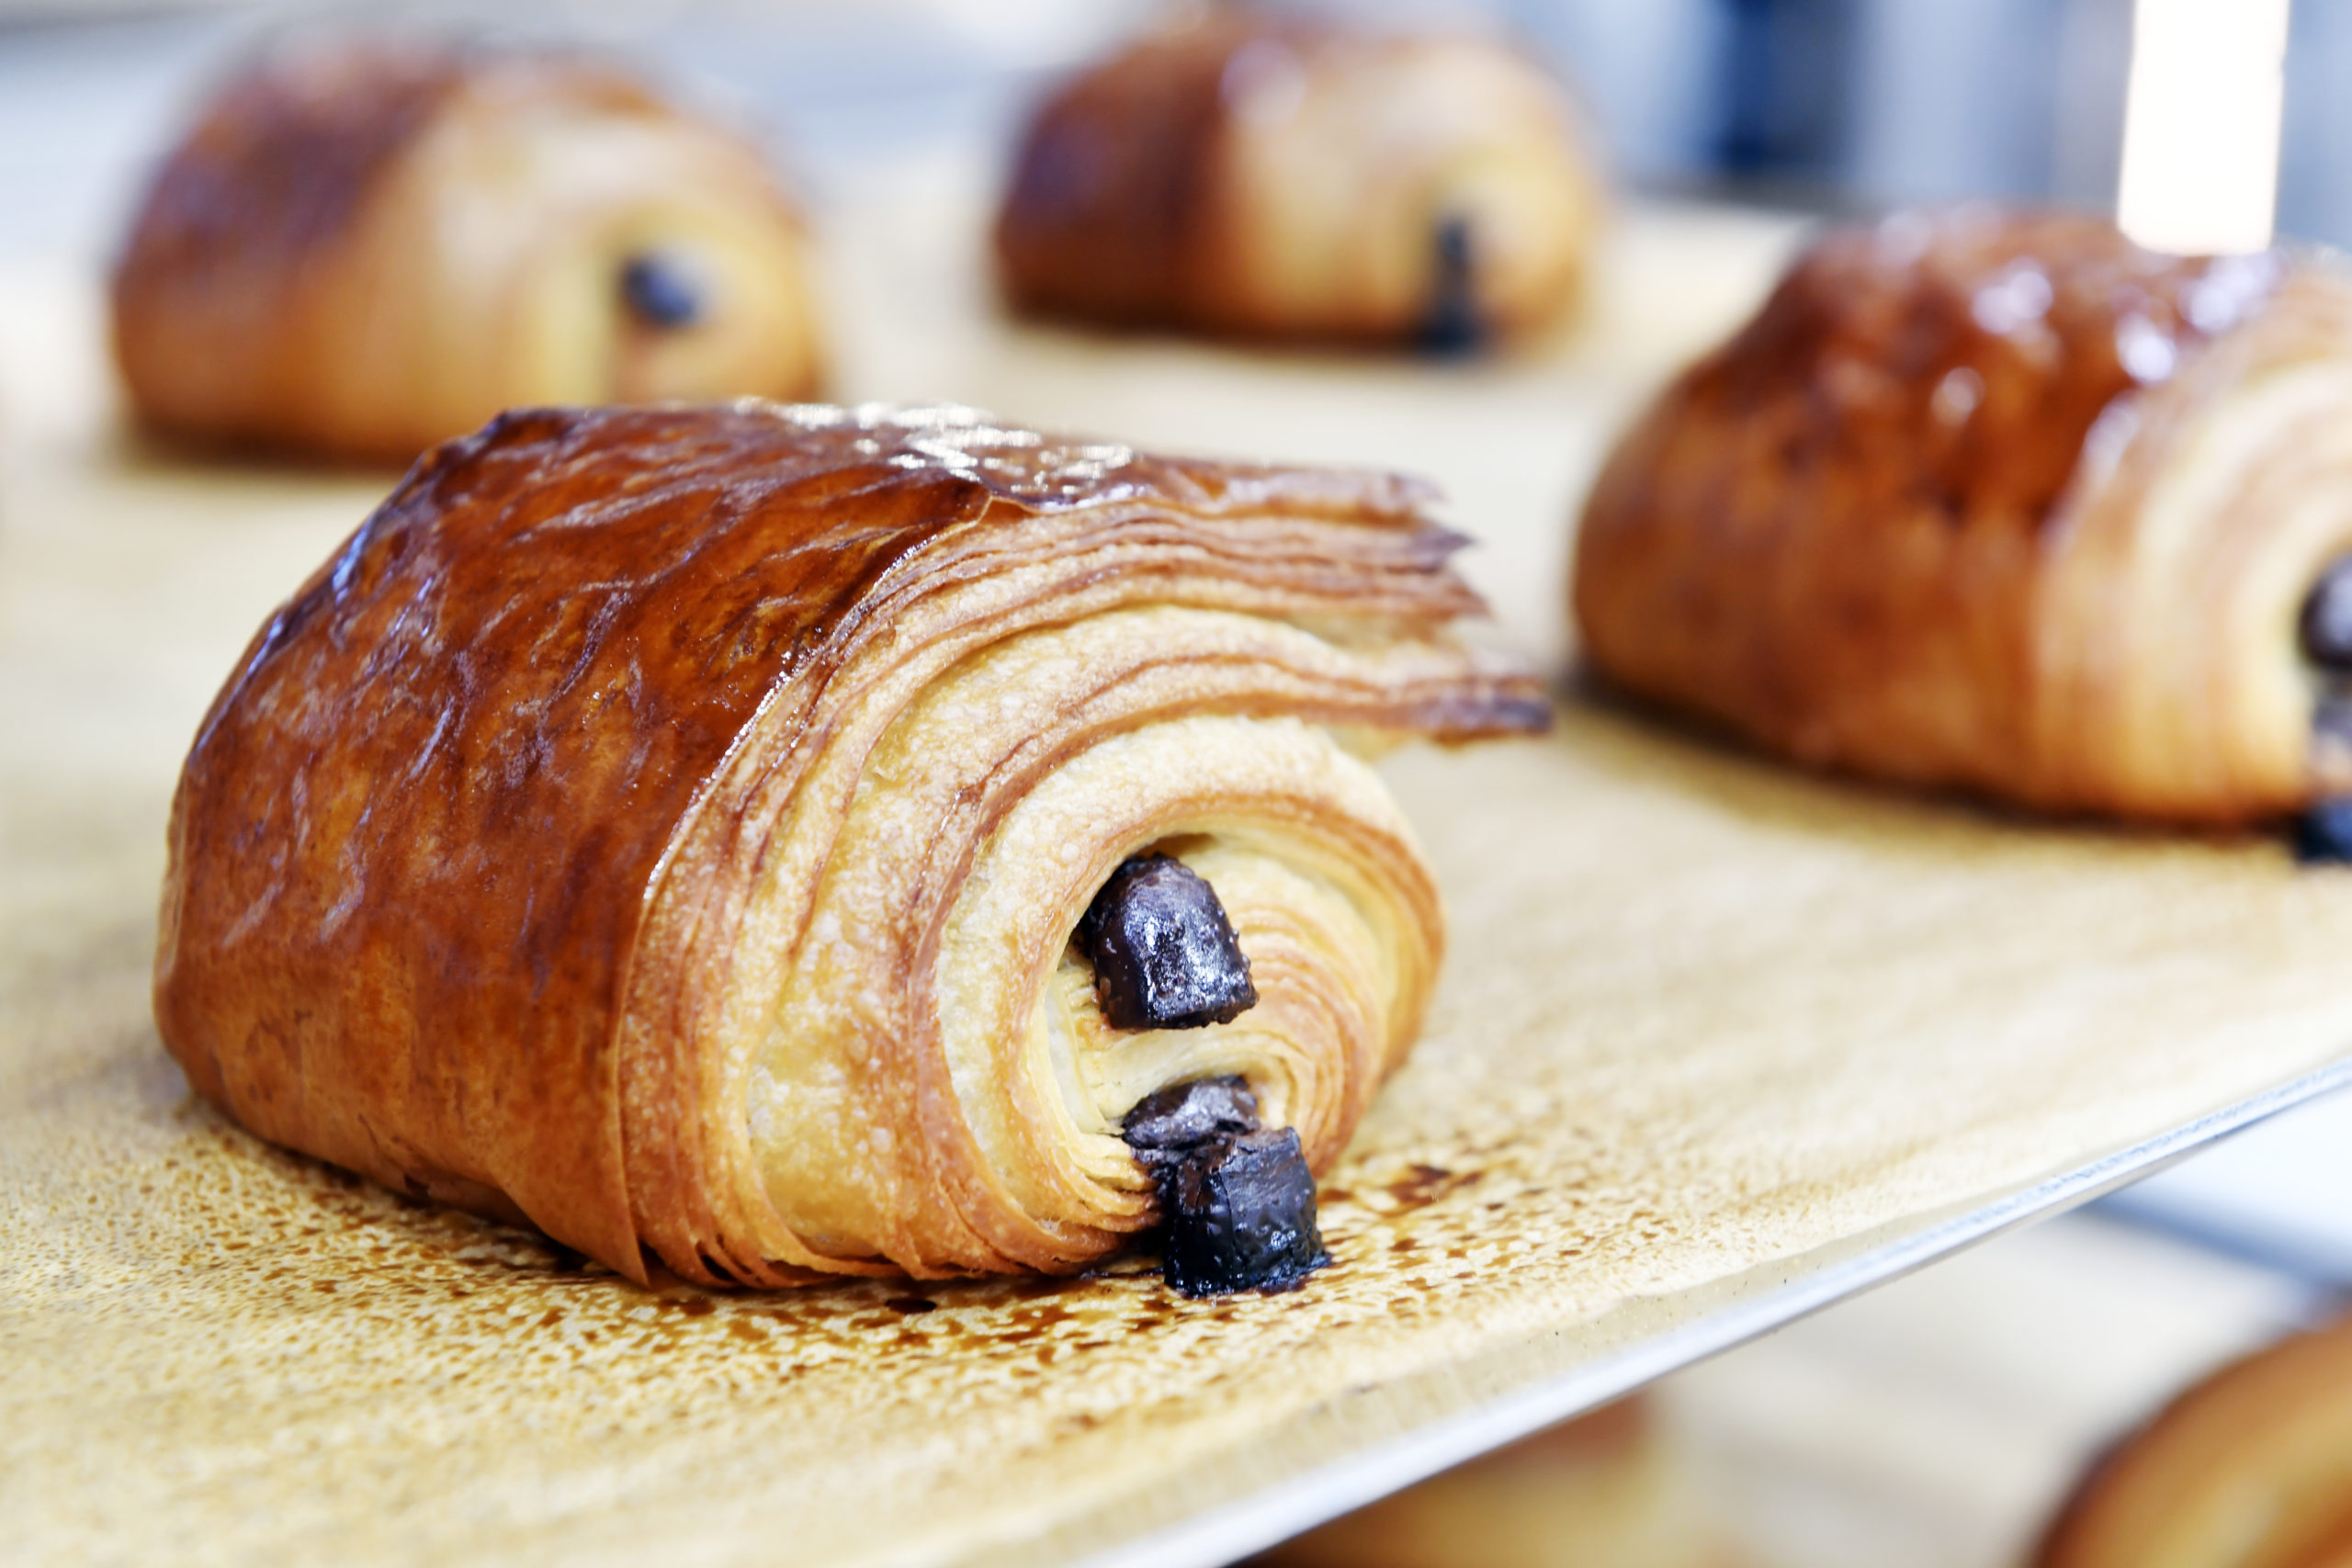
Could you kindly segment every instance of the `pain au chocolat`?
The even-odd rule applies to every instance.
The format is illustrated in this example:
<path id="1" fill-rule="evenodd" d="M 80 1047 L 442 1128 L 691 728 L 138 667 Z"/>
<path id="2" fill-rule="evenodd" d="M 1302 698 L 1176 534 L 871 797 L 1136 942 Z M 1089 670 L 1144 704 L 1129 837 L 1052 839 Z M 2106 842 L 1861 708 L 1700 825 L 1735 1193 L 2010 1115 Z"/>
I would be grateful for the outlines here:
<path id="1" fill-rule="evenodd" d="M 2290 1338 L 2222 1369 L 2188 1390 L 2095 1465 L 2060 1511 L 2031 1560 L 2034 1568 L 2352 1568 L 2352 1319 Z"/>
<path id="2" fill-rule="evenodd" d="M 161 168 L 138 213 L 113 282 L 114 349 L 133 406 L 149 425 L 188 438 L 401 463 L 514 405 L 812 395 L 820 367 L 802 224 L 760 149 L 734 132 L 679 111 L 625 72 L 568 56 L 338 41 L 277 50 L 223 85 Z"/>
<path id="3" fill-rule="evenodd" d="M 1001 279 L 1016 308 L 1114 324 L 1162 326 L 1242 336 L 1406 343 L 1449 350 L 1532 330 L 1558 316 L 1574 298 L 1599 220 L 1601 189 L 1561 90 L 1541 70 L 1504 47 L 1470 36 L 1396 34 L 1227 9 L 1141 43 L 1077 76 L 1042 104 L 1024 137 L 995 231 Z"/>
<path id="4" fill-rule="evenodd" d="M 1615 448 L 1583 511 L 1571 595 L 1587 657 L 1608 680 L 1811 763 L 2056 809 L 2185 823 L 2242 824 L 2321 808 L 2352 786 L 2352 282 L 2333 264 L 2278 252 L 2220 259 L 2154 254 L 2094 217 L 2008 214 L 1975 208 L 1834 232 L 1805 254 L 1747 327 L 1673 384 Z"/>
<path id="5" fill-rule="evenodd" d="M 778 1286 L 831 1274 L 1072 1272 L 1193 1203 L 1183 1263 L 1208 1290 L 1292 1277 L 1321 1260 L 1305 1171 L 1331 1162 L 1418 1030 L 1442 943 L 1438 889 L 1396 807 L 1360 751 L 1414 735 L 1453 740 L 1542 728 L 1544 690 L 1520 665 L 1458 642 L 1453 623 L 1480 611 L 1417 483 L 1379 474 L 1170 460 L 1003 427 L 968 412 L 746 404 L 514 412 L 434 452 L 261 630 L 202 724 L 175 793 L 154 994 L 162 1036 L 198 1089 L 256 1134 L 409 1191 L 517 1219 L 639 1279 L 654 1258 L 684 1278 Z"/>

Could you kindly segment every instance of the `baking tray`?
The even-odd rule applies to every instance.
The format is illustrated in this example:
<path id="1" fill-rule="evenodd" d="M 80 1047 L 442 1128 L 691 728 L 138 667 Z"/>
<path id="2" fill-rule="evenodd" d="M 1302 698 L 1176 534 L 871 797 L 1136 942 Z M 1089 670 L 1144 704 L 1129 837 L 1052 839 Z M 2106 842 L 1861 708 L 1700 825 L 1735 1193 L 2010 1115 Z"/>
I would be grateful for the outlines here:
<path id="1" fill-rule="evenodd" d="M 639 1562 L 1196 1564 L 1221 1562 L 2009 1225 L 2078 1201 L 2352 1073 L 2352 874 L 2298 872 L 2274 841 L 2178 839 L 2038 823 L 1802 776 L 1565 691 L 1551 739 L 1402 754 L 1385 765 L 1448 888 L 1453 954 L 1429 1033 L 1329 1181 L 1323 1217 L 1336 1266 L 1296 1294 L 1186 1303 L 1134 1269 L 1067 1282 L 865 1283 L 770 1296 L 636 1288 L 537 1239 L 408 1202 L 252 1141 L 191 1099 L 148 1021 L 147 976 L 165 801 L 180 751 L 250 629 L 389 486 L 389 477 L 193 462 L 128 437 L 109 406 L 93 273 L 62 265 L 0 276 L 0 1555 L 28 1561 Z M 1751 304 L 1792 237 L 1788 224 L 1690 209 L 1623 214 L 1585 330 L 1520 359 L 1469 368 L 1258 355 L 1006 326 L 975 281 L 972 181 L 910 168 L 828 217 L 841 378 L 850 395 L 963 398 L 1016 417 L 1206 451 L 1381 461 L 1440 478 L 1511 638 L 1559 660 L 1558 570 L 1574 494 L 1642 390 Z"/>

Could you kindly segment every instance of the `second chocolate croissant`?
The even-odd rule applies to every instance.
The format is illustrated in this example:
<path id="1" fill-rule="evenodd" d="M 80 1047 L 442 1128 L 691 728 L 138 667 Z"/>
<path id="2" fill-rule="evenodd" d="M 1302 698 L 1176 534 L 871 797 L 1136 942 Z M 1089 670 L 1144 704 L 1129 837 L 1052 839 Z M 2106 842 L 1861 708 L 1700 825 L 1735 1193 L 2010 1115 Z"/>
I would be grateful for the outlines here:
<path id="1" fill-rule="evenodd" d="M 197 1088 L 260 1134 L 408 1190 L 517 1217 L 640 1279 L 650 1257 L 694 1279 L 782 1284 L 829 1273 L 1073 1271 L 1159 1218 L 1152 1165 L 1204 1113 L 1295 1135 L 1310 1167 L 1328 1165 L 1418 1031 L 1442 941 L 1437 890 L 1396 803 L 1341 738 L 1467 737 L 1541 727 L 1543 689 L 1519 667 L 1464 649 L 1448 626 L 1478 608 L 1414 485 L 1381 476 L 1154 459 L 1118 446 L 1057 441 L 963 412 L 734 407 L 516 412 L 434 453 L 263 629 L 201 727 L 175 795 L 155 989 L 160 1031 Z M 1155 920 L 1217 958 L 1228 919 L 1247 969 L 1204 976 L 1208 996 L 1136 1003 L 1151 974 L 1110 975 L 1112 924 L 1148 950 Z M 1218 1105 L 1170 1108 L 1154 1096 L 1205 1083 Z M 1157 906 L 1104 908 L 1146 878 Z"/>
<path id="2" fill-rule="evenodd" d="M 1599 220 L 1600 185 L 1558 86 L 1510 50 L 1470 36 L 1395 34 L 1227 11 L 1143 42 L 1065 85 L 1039 110 L 1022 145 L 995 232 L 1001 275 L 1010 299 L 1024 309 L 1114 323 L 1161 325 L 1241 335 L 1423 343 L 1444 349 L 1531 330 L 1556 317 L 1574 297 Z"/>
<path id="3" fill-rule="evenodd" d="M 820 364 L 801 223 L 759 150 L 731 132 L 678 111 L 626 73 L 579 58 L 356 42 L 281 49 L 220 88 L 146 193 L 114 280 L 114 348 L 134 406 L 150 424 L 187 436 L 402 463 L 512 405 L 811 395 Z"/>
<path id="4" fill-rule="evenodd" d="M 1610 679 L 1806 761 L 1925 784 L 1959 786 L 2034 806 L 2186 822 L 2248 823 L 2352 792 L 2352 283 L 2335 265 L 2276 253 L 2215 260 L 2151 254 L 2098 219 L 1968 209 L 1833 233 L 1802 259 L 1747 327 L 1676 382 L 1621 443 L 1595 485 L 1577 543 L 1572 604 L 1588 657 Z"/>

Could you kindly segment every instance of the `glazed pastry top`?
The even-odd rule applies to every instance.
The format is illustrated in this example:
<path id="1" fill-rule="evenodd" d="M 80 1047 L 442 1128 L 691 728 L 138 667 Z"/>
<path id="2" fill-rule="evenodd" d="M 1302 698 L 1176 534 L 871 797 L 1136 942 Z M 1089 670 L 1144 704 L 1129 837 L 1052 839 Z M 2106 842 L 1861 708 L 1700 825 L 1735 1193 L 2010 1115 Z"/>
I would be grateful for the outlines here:
<path id="1" fill-rule="evenodd" d="M 1028 126 L 995 231 L 1001 281 L 1013 304 L 1104 322 L 1170 325 L 1251 336 L 1419 344 L 1451 353 L 1553 321 L 1576 294 L 1601 198 L 1559 85 L 1527 60 L 1473 33 L 1392 31 L 1225 9 L 1135 45 L 1056 90 Z"/>
<path id="2" fill-rule="evenodd" d="M 854 410 L 747 403 L 715 420 L 707 409 L 521 410 L 429 455 L 318 576 L 268 622 L 240 674 L 215 705 L 305 725 L 304 693 L 328 686 L 320 666 L 367 649 L 374 704 L 337 718 L 322 743 L 380 750 L 389 726 L 415 732 L 394 749 L 423 769 L 458 763 L 481 781 L 447 797 L 461 799 L 545 767 L 603 773 L 630 818 L 665 832 L 676 814 L 644 810 L 646 795 L 700 779 L 779 677 L 808 677 L 894 602 L 892 569 L 928 546 L 985 570 L 994 535 L 1037 513 L 1100 509 L 1109 528 L 1149 531 L 1136 509 L 1202 521 L 1266 514 L 1348 525 L 1370 558 L 1306 563 L 1295 549 L 1256 570 L 1267 590 L 1329 600 L 1333 612 L 1439 625 L 1481 607 L 1444 562 L 1464 541 L 1421 517 L 1426 487 L 1395 475 L 1224 464 L 1143 456 L 1122 446 L 1060 442 L 958 410 Z M 1494 715 L 1420 715 L 1440 734 L 1476 734 L 1498 728 Z M 632 724 L 582 728 L 591 712 L 616 703 L 632 711 Z M 571 670 L 550 711 L 540 674 L 552 660 Z M 196 745 L 200 759 L 220 743 L 208 726 Z M 1236 552 L 1259 548 L 1236 529 Z M 511 673 L 518 704 L 500 689 Z"/>
<path id="3" fill-rule="evenodd" d="M 2035 529 L 2052 515 L 2098 419 L 2121 394 L 2168 379 L 2184 357 L 2242 318 L 2271 290 L 2281 272 L 2276 257 L 2180 258 L 2141 250 L 2101 220 L 2063 214 L 2004 215 L 1981 208 L 1938 216 L 1905 215 L 1827 237 L 1793 267 L 1755 321 L 1669 394 L 1679 409 L 1704 415 L 1712 441 L 1729 429 L 1753 447 L 1742 472 L 1797 483 L 1808 507 L 1890 522 L 1928 509 L 1971 526 Z M 1775 483 L 1772 509 L 1793 503 Z"/>
<path id="4" fill-rule="evenodd" d="M 733 407 L 518 411 L 427 456 L 344 548 L 266 624 L 200 729 L 181 787 L 243 777 L 232 823 L 208 819 L 201 829 L 254 843 L 341 845 L 347 883 L 323 890 L 273 856 L 239 857 L 235 875 L 187 894 L 243 908 L 313 900 L 305 926 L 329 930 L 368 899 L 365 867 L 394 868 L 414 886 L 464 889 L 469 924 L 509 892 L 513 929 L 543 974 L 614 947 L 623 931 L 582 931 L 583 919 L 634 920 L 630 900 L 566 897 L 582 886 L 642 886 L 699 791 L 778 684 L 817 685 L 933 592 L 991 571 L 1017 585 L 1022 562 L 1090 552 L 1100 575 L 1170 573 L 1170 544 L 1247 582 L 1268 611 L 1433 632 L 1482 606 L 1444 561 L 1463 541 L 1420 517 L 1425 489 L 1395 476 L 1153 458 L 1118 446 L 1060 442 L 958 410 L 841 410 L 746 402 Z M 1538 683 L 1516 672 L 1467 694 L 1457 682 L 1396 720 L 1447 738 L 1541 727 L 1546 711 Z M 408 786 L 372 804 L 319 797 L 288 769 L 309 778 L 396 773 Z M 438 919 L 438 912 L 377 909 L 365 919 Z M 326 712 L 314 693 L 359 693 Z"/>
<path id="5" fill-rule="evenodd" d="M 1005 274 L 1016 289 L 1031 276 L 1051 276 L 1058 292 L 1080 291 L 1071 302 L 1109 319 L 1153 317 L 1188 284 L 1190 230 L 1199 221 L 1213 165 L 1204 153 L 1222 117 L 1226 69 L 1238 49 L 1280 24 L 1222 15 L 1145 42 L 1081 75 L 1047 100 L 1025 140 L 1039 154 L 1020 159 L 998 224 L 998 242 L 1012 263 Z M 1083 257 L 1084 265 L 1060 265 L 1065 255 Z"/>
<path id="6" fill-rule="evenodd" d="M 1583 647 L 1597 667 L 1628 689 L 1698 712 L 1807 762 L 2052 807 L 2177 820 L 2245 822 L 2303 808 L 2352 776 L 2312 746 L 2314 701 L 2329 696 L 2296 645 L 2300 607 L 2352 545 L 2338 473 L 2352 457 L 2352 281 L 2336 266 L 2278 250 L 2224 259 L 2158 255 L 2092 216 L 2007 212 L 1979 206 L 1834 232 L 1804 254 L 1747 326 L 1668 388 L 1619 445 L 1594 485 L 1577 535 L 1572 593 Z"/>
<path id="7" fill-rule="evenodd" d="M 138 243 L 123 260 L 126 287 L 141 276 L 175 278 L 257 253 L 298 258 L 341 230 L 360 210 L 375 182 L 451 96 L 469 85 L 512 97 L 543 97 L 617 113 L 667 114 L 667 107 L 647 90 L 616 71 L 580 59 L 471 55 L 447 48 L 345 43 L 275 52 L 223 87 L 151 185 L 147 206 L 134 229 Z"/>

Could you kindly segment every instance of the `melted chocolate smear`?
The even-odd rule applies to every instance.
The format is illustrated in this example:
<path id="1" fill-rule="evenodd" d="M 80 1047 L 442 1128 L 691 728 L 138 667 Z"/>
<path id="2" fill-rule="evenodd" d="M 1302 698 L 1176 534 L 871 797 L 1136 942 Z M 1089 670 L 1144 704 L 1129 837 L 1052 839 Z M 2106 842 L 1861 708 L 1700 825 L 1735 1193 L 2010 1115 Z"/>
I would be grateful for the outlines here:
<path id="1" fill-rule="evenodd" d="M 1130 858 L 1112 874 L 1080 922 L 1076 937 L 1093 966 L 1097 999 L 1106 1021 L 1122 1030 L 1196 1028 L 1232 1021 L 1259 999 L 1234 929 L 1210 885 L 1173 857 L 1154 853 Z"/>
<path id="2" fill-rule="evenodd" d="M 1171 1088 L 1147 1098 L 1127 1115 L 1123 1131 L 1139 1163 L 1155 1177 L 1163 1210 L 1165 1277 L 1173 1289 L 1189 1297 L 1218 1296 L 1253 1288 L 1270 1292 L 1289 1289 L 1330 1261 L 1317 1227 L 1315 1186 L 1295 1129 L 1261 1130 L 1256 1098 L 1239 1077 L 1221 1077 Z"/>
<path id="3" fill-rule="evenodd" d="M 1416 337 L 1422 351 L 1434 356 L 1453 357 L 1471 355 L 1485 346 L 1488 330 L 1477 304 L 1474 284 L 1473 229 L 1466 220 L 1454 216 L 1439 221 L 1432 233 L 1434 265 L 1430 301 Z"/>
<path id="4" fill-rule="evenodd" d="M 628 309 L 645 325 L 659 330 L 678 330 L 693 325 L 702 318 L 706 310 L 705 288 L 691 268 L 678 258 L 656 251 L 634 255 L 624 264 L 620 278 L 620 292 Z"/>
<path id="5" fill-rule="evenodd" d="M 2298 860 L 2307 864 L 2336 864 L 2352 863 L 2352 795 L 2320 801 L 2296 820 L 2292 844 Z"/>

